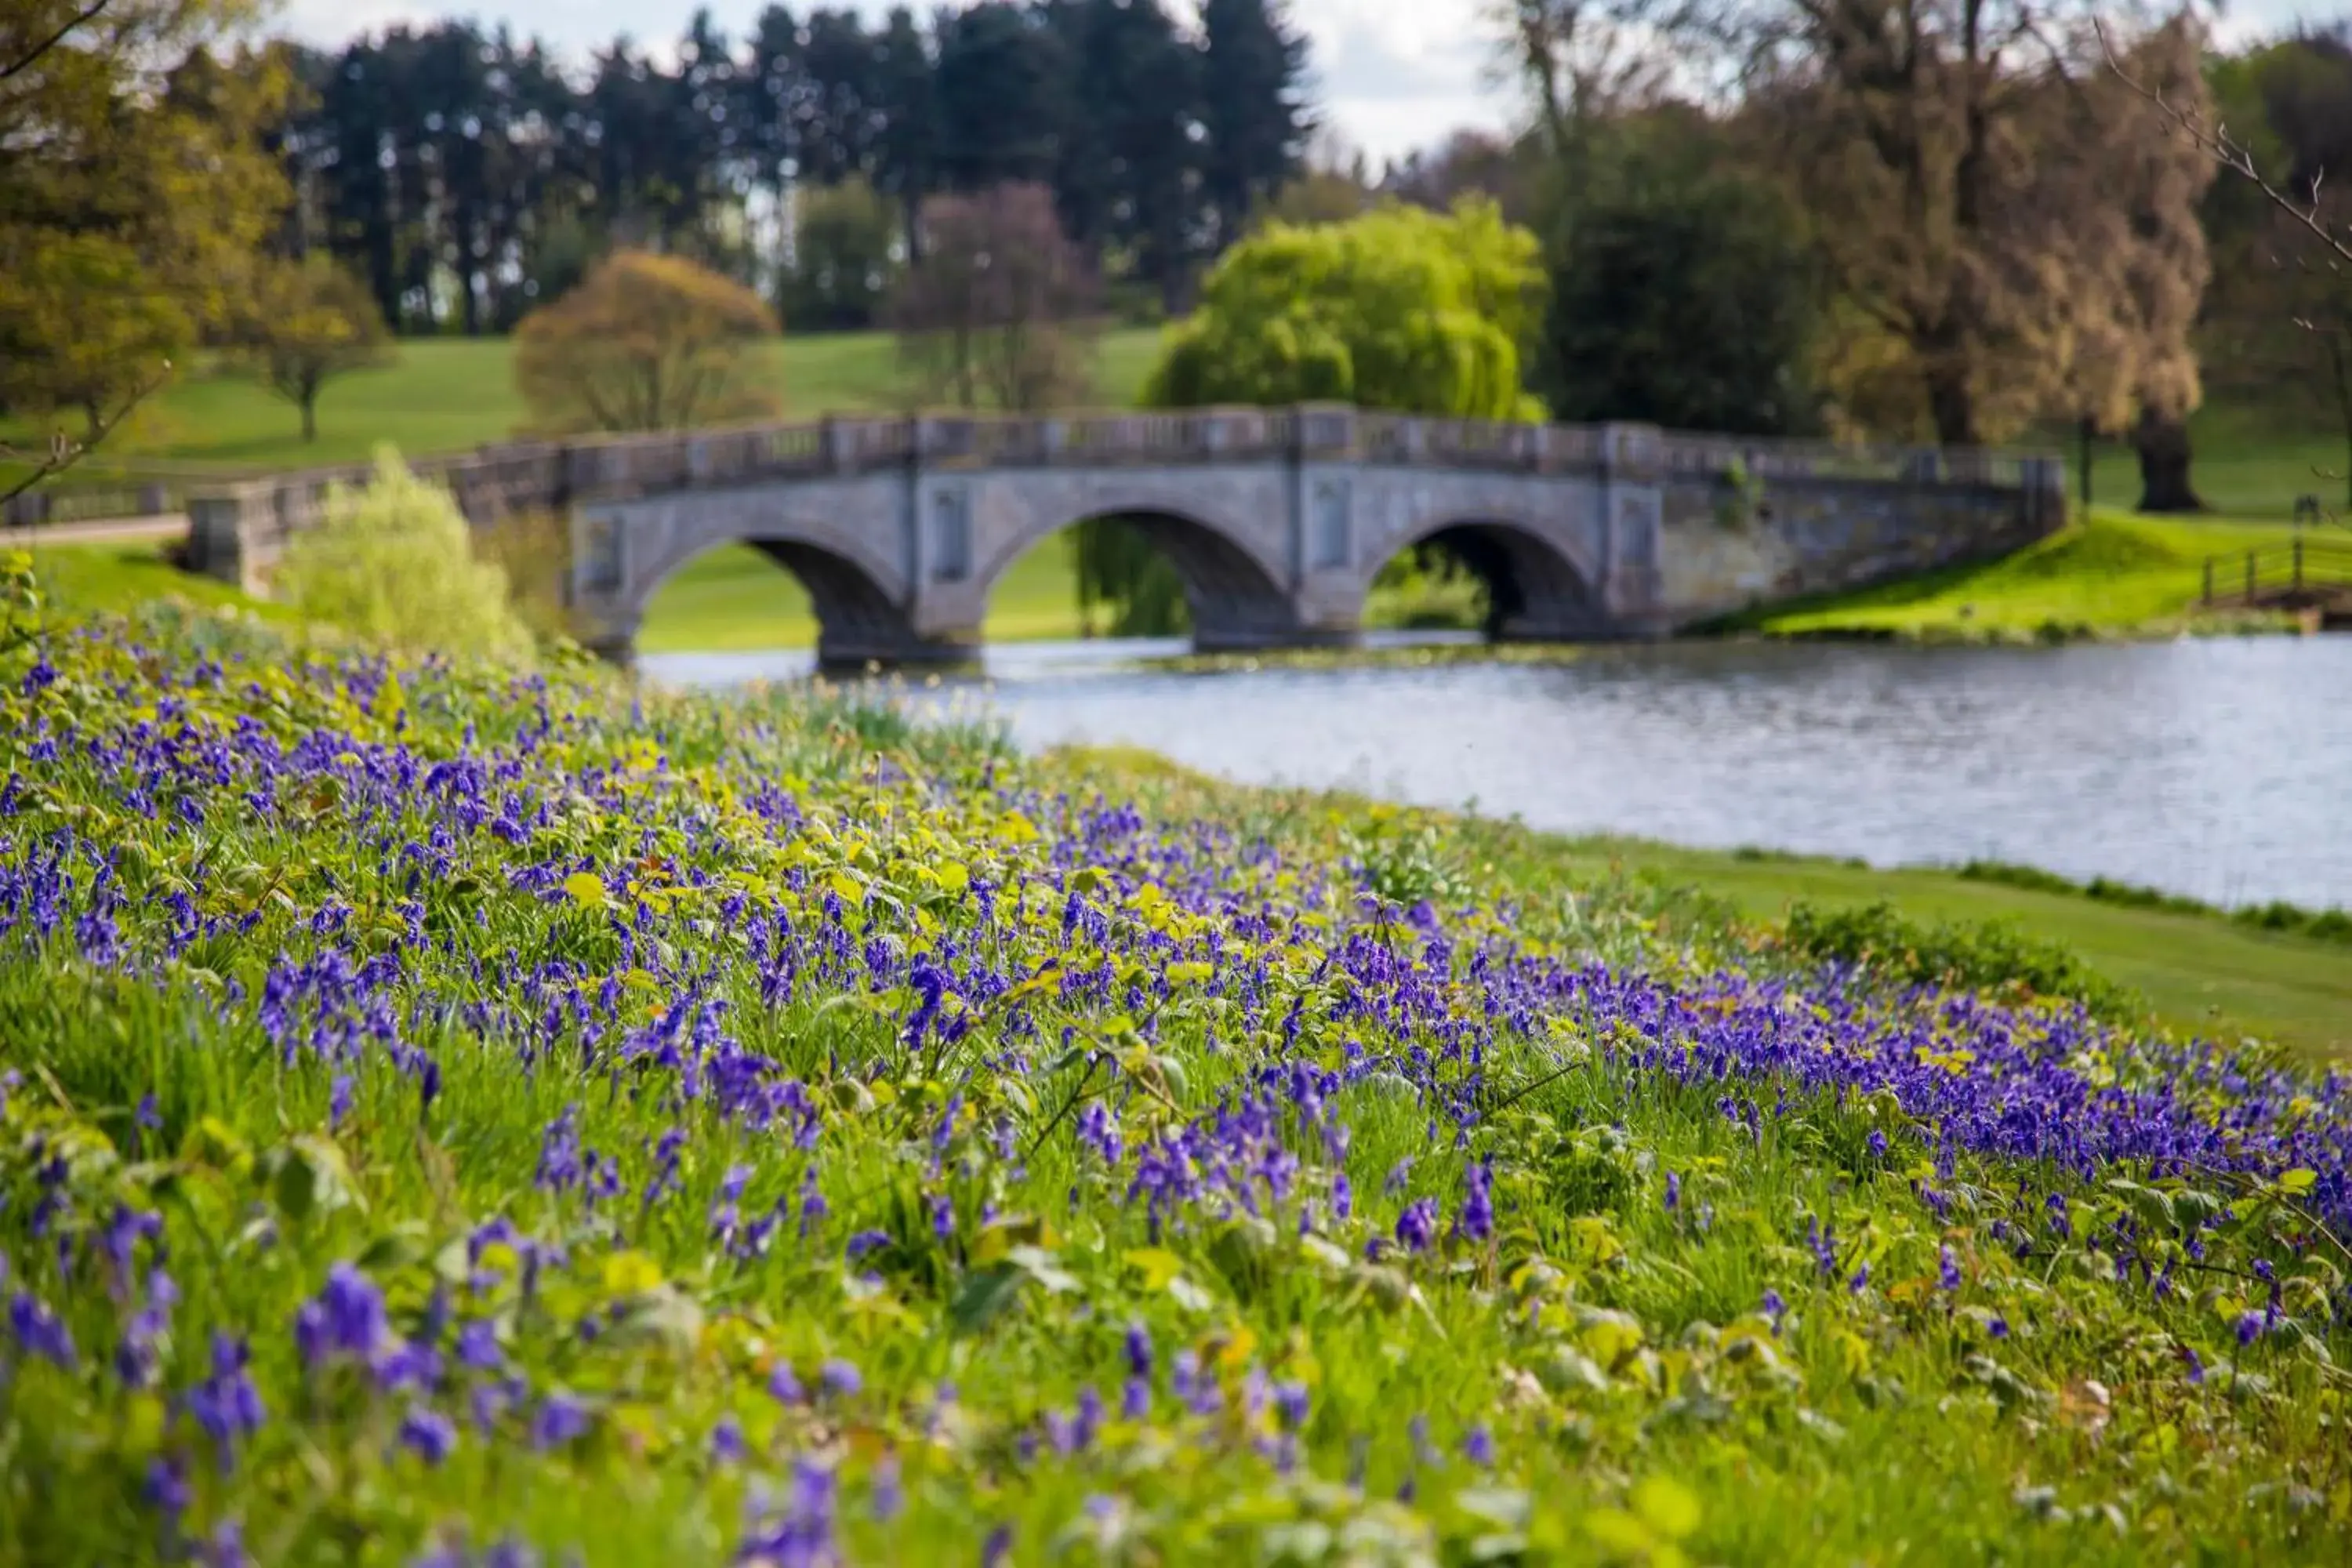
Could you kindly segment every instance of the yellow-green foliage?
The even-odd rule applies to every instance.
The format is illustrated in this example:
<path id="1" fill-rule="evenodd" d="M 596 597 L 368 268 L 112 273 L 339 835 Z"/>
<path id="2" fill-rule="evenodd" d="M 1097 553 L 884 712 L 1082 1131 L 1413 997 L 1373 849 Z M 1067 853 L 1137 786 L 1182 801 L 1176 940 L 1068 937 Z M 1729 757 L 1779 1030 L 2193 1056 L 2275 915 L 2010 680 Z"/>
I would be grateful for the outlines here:
<path id="1" fill-rule="evenodd" d="M 475 557 L 466 520 L 446 489 L 417 478 L 388 446 L 379 450 L 374 480 L 363 489 L 335 488 L 329 496 L 321 521 L 290 540 L 274 581 L 278 595 L 305 616 L 338 625 L 400 648 L 511 658 L 528 652 L 531 639 L 509 602 L 505 572 Z"/>
<path id="2" fill-rule="evenodd" d="M 774 338 L 780 326 L 765 304 L 746 288 L 685 258 L 624 250 L 608 257 L 572 291 L 526 317 L 516 332 L 515 383 L 538 433 L 671 430 L 770 416 L 781 406 L 756 352 Z"/>
<path id="3" fill-rule="evenodd" d="M 1473 198 L 1446 215 L 1391 203 L 1348 222 L 1306 226 L 1274 223 L 1230 250 L 1206 278 L 1198 310 L 1171 332 L 1144 401 L 1170 406 L 1329 400 L 1394 411 L 1486 418 L 1539 418 L 1540 405 L 1521 390 L 1521 351 L 1537 320 L 1543 282 L 1538 241 L 1529 231 L 1506 224 L 1492 201 Z"/>

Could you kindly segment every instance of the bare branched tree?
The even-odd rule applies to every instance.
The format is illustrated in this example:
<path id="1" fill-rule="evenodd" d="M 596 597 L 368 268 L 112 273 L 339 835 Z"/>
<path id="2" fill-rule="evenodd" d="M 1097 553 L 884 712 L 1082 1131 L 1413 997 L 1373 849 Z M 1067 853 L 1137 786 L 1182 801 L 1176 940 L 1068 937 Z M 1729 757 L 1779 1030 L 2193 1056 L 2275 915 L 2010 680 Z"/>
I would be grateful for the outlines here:
<path id="1" fill-rule="evenodd" d="M 28 37 L 10 40 L 9 47 L 0 51 L 0 82 L 5 82 L 30 68 L 78 29 L 99 17 L 113 0 L 91 0 L 67 14 L 62 20 L 26 18 L 26 24 L 37 29 Z M 45 27 L 40 25 L 44 19 L 49 22 Z"/>
<path id="2" fill-rule="evenodd" d="M 22 477 L 0 488 L 0 506 L 4 506 L 79 463 L 171 376 L 172 365 L 168 360 L 161 362 L 152 374 L 134 386 L 130 393 L 79 437 L 68 437 L 62 428 L 54 431 L 47 445 L 37 458 L 5 443 L 0 443 L 0 461 L 31 461 L 33 465 Z"/>
<path id="3" fill-rule="evenodd" d="M 1571 149 L 1593 120 L 1658 93 L 1672 72 L 1667 36 L 1691 27 L 1700 15 L 1696 0 L 1485 0 L 1489 27 L 1500 41 L 1497 74 L 1523 85 L 1539 126 L 1555 150 Z"/>
<path id="4" fill-rule="evenodd" d="M 2280 188 L 2263 173 L 2247 145 L 2231 133 L 2226 125 L 2179 101 L 2162 89 L 2139 79 L 2117 55 L 2103 21 L 2095 26 L 2108 68 L 2117 79 L 2155 107 L 2199 149 L 2237 176 L 2252 183 L 2273 205 L 2289 216 L 2327 254 L 2324 265 L 2330 273 L 2342 278 L 2352 274 L 2352 223 L 2339 234 L 2324 219 L 2320 202 L 2322 179 L 2315 175 L 2308 185 L 2308 200 L 2301 201 Z"/>
<path id="5" fill-rule="evenodd" d="M 1096 299 L 1095 281 L 1059 224 L 1050 190 L 1037 184 L 1008 184 L 967 195 L 934 195 L 922 206 L 923 258 L 899 275 L 887 310 L 903 358 L 927 397 L 963 407 L 1035 413 L 1083 398 L 1092 347 L 1089 332 Z"/>

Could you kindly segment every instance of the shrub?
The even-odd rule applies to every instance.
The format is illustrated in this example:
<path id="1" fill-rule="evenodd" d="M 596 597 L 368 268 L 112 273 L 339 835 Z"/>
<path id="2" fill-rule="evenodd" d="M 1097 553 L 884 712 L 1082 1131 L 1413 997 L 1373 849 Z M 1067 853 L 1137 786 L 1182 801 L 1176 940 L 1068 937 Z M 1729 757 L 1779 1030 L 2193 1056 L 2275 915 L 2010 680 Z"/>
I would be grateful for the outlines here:
<path id="1" fill-rule="evenodd" d="M 685 428 L 773 414 L 781 405 L 773 390 L 759 382 L 751 350 L 780 331 L 775 317 L 753 292 L 683 258 L 622 250 L 601 262 L 576 289 L 525 319 L 517 331 L 515 377 L 536 429 L 543 433 L 655 431 Z"/>
<path id="2" fill-rule="evenodd" d="M 499 566 L 476 559 L 467 521 L 447 491 L 412 474 L 390 447 L 379 449 L 375 479 L 363 489 L 333 488 L 319 524 L 290 540 L 275 575 L 277 595 L 306 618 L 327 622 L 397 648 L 493 657 L 520 657 L 530 648 L 529 633 L 509 601 L 507 579 Z"/>
<path id="3" fill-rule="evenodd" d="M 505 576 L 509 604 L 530 632 L 542 641 L 576 637 L 577 630 L 566 591 L 572 563 L 569 520 L 561 512 L 534 509 L 511 514 L 472 531 L 472 547 L 477 557 L 496 566 Z"/>
<path id="4" fill-rule="evenodd" d="M 1887 901 L 1827 910 L 1801 900 L 1790 907 L 1786 924 L 1787 945 L 1802 958 L 1866 967 L 1899 984 L 1948 985 L 1992 992 L 2018 985 L 2033 994 L 2081 1003 L 2092 1015 L 2118 1024 L 2145 1018 L 2147 1007 L 2135 994 L 2095 973 L 2066 948 L 2037 939 L 2003 921 L 1925 924 L 1906 918 Z"/>

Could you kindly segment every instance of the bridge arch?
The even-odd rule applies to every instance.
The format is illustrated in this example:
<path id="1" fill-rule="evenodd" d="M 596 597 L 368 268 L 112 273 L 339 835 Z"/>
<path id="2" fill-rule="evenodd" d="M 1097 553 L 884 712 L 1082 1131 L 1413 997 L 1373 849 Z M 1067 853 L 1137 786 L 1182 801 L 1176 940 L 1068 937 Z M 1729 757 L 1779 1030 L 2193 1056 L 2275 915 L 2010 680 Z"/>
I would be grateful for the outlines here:
<path id="1" fill-rule="evenodd" d="M 625 614 L 626 634 L 631 640 L 659 590 L 696 558 L 730 544 L 749 545 L 791 576 L 807 595 L 818 631 L 817 653 L 821 665 L 847 668 L 873 660 L 898 662 L 921 657 L 928 647 L 905 608 L 904 572 L 876 542 L 835 527 L 816 526 L 783 512 L 736 510 L 725 519 L 668 530 L 657 547 L 631 562 Z"/>
<path id="2" fill-rule="evenodd" d="M 1442 516 L 1425 521 L 1398 536 L 1378 558 L 1367 562 L 1359 588 L 1367 605 L 1376 578 L 1388 563 L 1423 546 L 1438 545 L 1480 580 L 1488 596 L 1485 632 L 1491 640 L 1585 640 L 1607 635 L 1610 621 L 1600 586 L 1600 571 L 1580 542 L 1525 519 L 1480 513 L 1461 517 Z"/>
<path id="3" fill-rule="evenodd" d="M 1272 530 L 1251 526 L 1220 507 L 1150 486 L 1089 486 L 1086 495 L 1067 503 L 1038 510 L 1017 529 L 1007 531 L 976 564 L 973 578 L 982 608 L 1014 562 L 1031 550 L 1090 521 L 1117 519 L 1136 530 L 1168 563 L 1182 585 L 1195 647 L 1204 651 L 1294 646 L 1316 637 L 1302 623 L 1294 595 L 1286 585 L 1288 567 L 1272 547 Z"/>

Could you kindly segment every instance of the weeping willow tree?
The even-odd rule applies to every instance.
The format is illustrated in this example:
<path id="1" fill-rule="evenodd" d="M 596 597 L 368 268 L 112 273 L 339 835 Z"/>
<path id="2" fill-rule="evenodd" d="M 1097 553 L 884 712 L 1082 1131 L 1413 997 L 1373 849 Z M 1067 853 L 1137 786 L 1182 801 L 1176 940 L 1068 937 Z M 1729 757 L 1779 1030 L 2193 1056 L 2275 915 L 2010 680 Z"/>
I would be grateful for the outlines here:
<path id="1" fill-rule="evenodd" d="M 1492 200 L 1471 197 L 1444 215 L 1394 202 L 1343 222 L 1307 225 L 1273 222 L 1233 247 L 1206 277 L 1197 310 L 1171 331 L 1144 392 L 1148 406 L 1172 407 L 1337 401 L 1383 411 L 1486 419 L 1539 419 L 1542 405 L 1522 389 L 1522 353 L 1539 320 L 1544 285 L 1538 242 L 1530 231 L 1506 223 Z M 1174 572 L 1131 520 L 1109 519 L 1085 525 L 1076 550 L 1082 615 L 1107 605 L 1112 630 L 1124 635 L 1163 635 L 1182 628 L 1183 590 Z"/>
<path id="2" fill-rule="evenodd" d="M 1180 577 L 1138 521 L 1127 518 L 1108 517 L 1087 521 L 1076 530 L 1075 554 L 1076 588 L 1082 625 L 1091 632 L 1100 610 L 1108 633 L 1118 636 L 1173 636 L 1187 630 L 1190 623 L 1185 593 Z"/>

